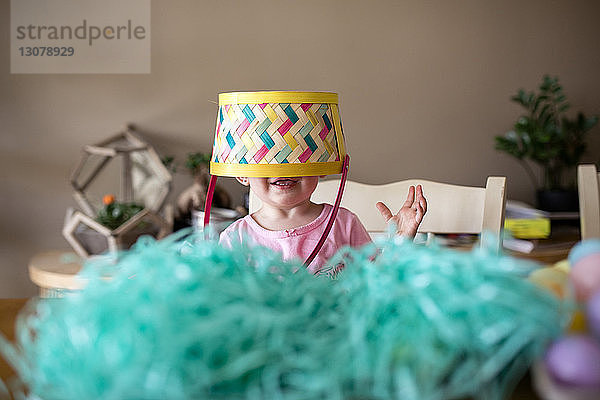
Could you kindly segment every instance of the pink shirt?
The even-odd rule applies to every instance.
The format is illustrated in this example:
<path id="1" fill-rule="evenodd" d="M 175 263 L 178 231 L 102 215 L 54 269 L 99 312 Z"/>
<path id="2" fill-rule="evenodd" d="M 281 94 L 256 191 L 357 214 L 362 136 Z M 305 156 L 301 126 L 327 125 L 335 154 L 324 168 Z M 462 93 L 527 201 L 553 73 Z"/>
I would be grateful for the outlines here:
<path id="1" fill-rule="evenodd" d="M 329 215 L 333 207 L 329 204 L 324 204 L 321 214 L 314 220 L 306 225 L 291 229 L 279 231 L 268 230 L 260 226 L 251 215 L 245 217 L 236 221 L 220 234 L 220 243 L 230 248 L 235 241 L 243 241 L 248 238 L 252 239 L 254 243 L 271 249 L 280 252 L 285 260 L 295 259 L 306 260 L 318 242 L 326 226 Z M 372 241 L 369 234 L 356 215 L 347 209 L 340 207 L 332 228 L 323 246 L 309 267 L 310 271 L 314 273 L 318 271 L 327 264 L 327 260 L 331 257 L 343 246 L 359 247 Z"/>

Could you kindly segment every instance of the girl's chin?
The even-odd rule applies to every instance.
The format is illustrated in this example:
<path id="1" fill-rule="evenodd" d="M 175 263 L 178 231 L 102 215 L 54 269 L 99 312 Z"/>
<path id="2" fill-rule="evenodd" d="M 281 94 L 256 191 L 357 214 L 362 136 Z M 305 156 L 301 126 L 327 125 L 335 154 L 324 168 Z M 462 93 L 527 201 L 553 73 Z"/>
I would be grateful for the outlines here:
<path id="1" fill-rule="evenodd" d="M 294 196 L 281 196 L 274 202 L 277 206 L 285 208 L 291 208 L 299 206 L 306 203 L 309 199 L 304 200 L 300 200 L 298 196 L 296 195 L 292 195 Z"/>

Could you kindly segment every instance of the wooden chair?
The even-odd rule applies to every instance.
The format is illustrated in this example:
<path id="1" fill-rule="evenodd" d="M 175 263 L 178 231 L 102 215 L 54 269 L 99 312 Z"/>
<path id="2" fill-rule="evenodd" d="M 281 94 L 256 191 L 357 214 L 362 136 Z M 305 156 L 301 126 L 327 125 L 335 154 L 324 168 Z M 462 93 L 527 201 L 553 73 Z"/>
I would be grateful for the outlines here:
<path id="1" fill-rule="evenodd" d="M 578 190 L 580 211 L 581 239 L 583 240 L 591 238 L 600 238 L 600 175 L 597 171 L 596 166 L 592 164 L 583 164 L 578 166 L 577 177 L 578 175 Z"/>
<path id="2" fill-rule="evenodd" d="M 383 185 L 370 185 L 351 181 L 347 181 L 341 205 L 357 214 L 372 237 L 386 233 L 387 226 L 374 204 L 381 200 L 395 213 L 406 200 L 409 186 L 421 184 L 428 203 L 428 209 L 419 229 L 419 233 L 427 233 L 429 240 L 434 234 L 455 233 L 478 234 L 484 231 L 489 231 L 497 235 L 500 239 L 497 247 L 500 248 L 505 205 L 506 177 L 488 177 L 486 187 L 475 187 L 455 185 L 423 180 L 411 179 Z M 334 203 L 340 180 L 328 180 L 320 182 L 311 200 L 318 203 Z M 260 201 L 250 190 L 250 213 L 260 209 Z"/>

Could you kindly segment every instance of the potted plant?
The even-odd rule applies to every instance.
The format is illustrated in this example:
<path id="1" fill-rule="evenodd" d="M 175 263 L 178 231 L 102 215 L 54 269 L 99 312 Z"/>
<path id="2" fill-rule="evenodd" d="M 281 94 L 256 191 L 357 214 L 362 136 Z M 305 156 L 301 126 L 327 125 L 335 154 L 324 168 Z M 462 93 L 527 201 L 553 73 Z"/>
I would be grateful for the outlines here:
<path id="1" fill-rule="evenodd" d="M 175 230 L 192 225 L 196 216 L 201 215 L 204 209 L 207 191 L 210 179 L 209 168 L 210 154 L 199 152 L 194 152 L 187 155 L 184 165 L 192 177 L 192 184 L 180 193 L 176 200 L 177 208 L 177 214 L 175 220 Z M 221 186 L 217 185 L 213 195 L 213 214 L 217 212 L 221 209 L 229 209 L 231 205 L 231 200 L 229 194 Z M 174 157 L 164 157 L 163 162 L 172 172 L 178 168 L 174 165 Z"/>
<path id="2" fill-rule="evenodd" d="M 113 251 L 120 249 L 129 249 L 141 235 L 149 235 L 159 238 L 164 236 L 170 232 L 170 227 L 164 219 L 139 203 L 118 201 L 113 194 L 105 194 L 102 199 L 103 206 L 91 216 L 73 209 L 67 210 L 67 223 L 63 231 L 65 237 L 81 257 L 86 257 L 103 253 L 108 250 Z"/>
<path id="3" fill-rule="evenodd" d="M 135 215 L 144 209 L 144 206 L 133 202 L 117 202 L 114 195 L 108 194 L 103 197 L 103 203 L 104 207 L 99 210 L 96 217 L 96 221 L 100 223 L 104 226 L 112 230 L 116 229 L 122 225 Z"/>
<path id="4" fill-rule="evenodd" d="M 586 150 L 586 136 L 598 121 L 598 116 L 586 117 L 581 111 L 573 119 L 565 115 L 570 106 L 557 77 L 552 77 L 545 75 L 537 92 L 527 92 L 521 89 L 510 99 L 525 108 L 525 113 L 518 118 L 514 125 L 514 129 L 501 136 L 495 136 L 495 148 L 517 158 L 526 171 L 537 191 L 538 208 L 548 211 L 568 211 L 577 210 L 578 204 L 575 175 L 575 169 Z M 543 169 L 543 181 L 539 181 L 529 163 L 533 162 Z"/>

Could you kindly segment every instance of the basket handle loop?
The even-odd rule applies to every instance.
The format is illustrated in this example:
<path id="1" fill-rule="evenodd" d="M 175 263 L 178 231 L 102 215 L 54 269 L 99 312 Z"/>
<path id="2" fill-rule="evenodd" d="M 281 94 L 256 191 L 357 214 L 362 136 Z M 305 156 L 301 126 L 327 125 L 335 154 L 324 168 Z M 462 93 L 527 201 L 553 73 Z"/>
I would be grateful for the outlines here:
<path id="1" fill-rule="evenodd" d="M 207 230 L 210 220 L 210 214 L 213 197 L 217 179 L 217 175 L 212 175 L 209 182 L 209 186 L 207 190 L 207 194 L 205 203 L 204 214 L 204 230 L 205 238 L 208 237 L 208 230 Z"/>
<path id="2" fill-rule="evenodd" d="M 342 174 L 335 202 L 330 214 L 326 227 L 319 241 L 309 256 L 304 263 L 305 268 L 306 266 L 307 268 L 314 259 L 322 247 L 332 227 L 338 212 L 347 178 L 347 173 L 348 173 L 350 157 L 346 155 L 343 162 L 342 169 Z"/>

